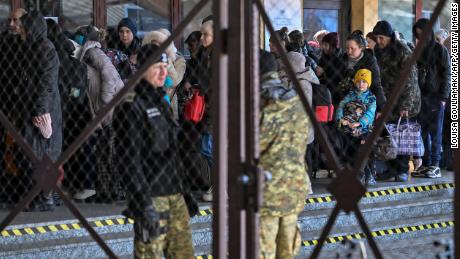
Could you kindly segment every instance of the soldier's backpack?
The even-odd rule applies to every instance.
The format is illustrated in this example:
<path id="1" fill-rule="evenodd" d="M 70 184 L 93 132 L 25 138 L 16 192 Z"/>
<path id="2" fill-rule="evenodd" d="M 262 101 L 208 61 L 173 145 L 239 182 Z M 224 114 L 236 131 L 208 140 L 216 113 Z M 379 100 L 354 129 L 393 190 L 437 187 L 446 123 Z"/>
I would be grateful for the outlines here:
<path id="1" fill-rule="evenodd" d="M 330 90 L 324 85 L 313 85 L 312 89 L 313 95 L 313 105 L 318 122 L 323 122 L 321 123 L 329 122 L 333 120 L 334 108 L 332 101 L 332 98 Z"/>

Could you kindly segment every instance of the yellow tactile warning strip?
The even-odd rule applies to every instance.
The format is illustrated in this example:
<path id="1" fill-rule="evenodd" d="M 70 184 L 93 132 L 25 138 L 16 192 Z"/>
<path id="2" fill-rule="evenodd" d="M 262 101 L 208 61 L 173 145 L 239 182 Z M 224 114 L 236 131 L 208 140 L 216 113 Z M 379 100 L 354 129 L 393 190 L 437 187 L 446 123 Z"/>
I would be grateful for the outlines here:
<path id="1" fill-rule="evenodd" d="M 443 189 L 450 189 L 456 186 L 452 183 L 442 183 L 444 184 L 424 185 L 417 186 L 398 188 L 392 188 L 383 190 L 367 192 L 365 193 L 365 197 L 368 198 L 393 195 L 408 193 L 414 193 L 421 192 L 438 190 Z M 305 204 L 325 203 L 335 201 L 335 198 L 332 196 L 323 196 L 319 197 L 314 197 L 306 199 Z"/>
<path id="2" fill-rule="evenodd" d="M 61 224 L 40 226 L 36 227 L 16 228 L 5 230 L 0 233 L 1 237 L 19 236 L 28 235 L 40 234 L 52 232 L 85 229 L 80 223 L 69 223 L 67 224 Z M 438 190 L 443 189 L 454 188 L 454 183 L 442 183 L 444 184 L 426 185 L 409 187 L 388 189 L 368 192 L 364 196 L 370 198 L 381 196 L 409 193 Z M 132 220 L 122 217 L 118 218 L 99 220 L 89 222 L 92 227 L 102 227 L 116 225 L 124 225 L 133 224 Z M 321 203 L 333 202 L 336 199 L 332 196 L 326 196 L 310 198 L 306 199 L 306 204 Z M 212 215 L 212 209 L 206 209 L 199 212 L 198 216 L 207 216 Z"/>
<path id="3" fill-rule="evenodd" d="M 375 237 L 394 235 L 412 232 L 420 231 L 424 230 L 433 229 L 445 228 L 454 226 L 454 221 L 442 221 L 444 222 L 439 222 L 421 225 L 409 226 L 380 230 L 372 232 L 372 236 Z M 344 240 L 365 239 L 366 235 L 363 233 L 354 233 L 346 235 L 338 236 L 331 236 L 326 239 L 326 243 L 338 243 Z M 312 246 L 317 244 L 319 240 L 310 240 L 308 241 L 303 241 L 302 244 L 304 246 Z"/>
<path id="4" fill-rule="evenodd" d="M 52 232 L 64 231 L 73 230 L 79 230 L 84 229 L 83 225 L 79 223 L 69 223 L 67 224 L 59 224 L 31 227 L 11 229 L 5 230 L 0 233 L 1 238 L 2 237 L 18 236 L 29 235 L 42 234 Z M 89 222 L 91 226 L 96 228 L 99 227 L 118 225 L 124 225 L 133 224 L 134 222 L 133 220 L 124 218 L 113 218 L 115 219 L 110 219 L 91 221 Z"/>
<path id="5" fill-rule="evenodd" d="M 444 222 L 439 222 L 428 224 L 413 226 L 408 226 L 397 228 L 387 229 L 375 231 L 372 232 L 372 236 L 376 237 L 401 234 L 406 233 L 420 231 L 429 229 L 444 228 L 450 227 L 454 226 L 454 221 L 442 221 Z M 326 238 L 326 243 L 330 244 L 343 242 L 341 241 L 345 240 L 364 239 L 366 238 L 365 233 L 355 233 L 346 235 L 338 236 L 334 236 Z M 302 246 L 312 246 L 318 244 L 318 240 L 314 240 L 302 241 Z M 199 256 L 195 256 L 196 259 L 213 259 L 212 255 L 201 255 Z"/>

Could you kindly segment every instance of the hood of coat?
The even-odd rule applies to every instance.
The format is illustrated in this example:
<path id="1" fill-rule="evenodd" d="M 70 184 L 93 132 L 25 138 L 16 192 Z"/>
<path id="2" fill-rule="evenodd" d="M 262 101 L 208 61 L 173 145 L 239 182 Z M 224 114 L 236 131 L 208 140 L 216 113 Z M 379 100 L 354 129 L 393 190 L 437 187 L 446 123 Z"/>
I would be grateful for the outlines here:
<path id="1" fill-rule="evenodd" d="M 318 78 L 312 69 L 308 68 L 303 69 L 305 70 L 296 73 L 296 76 L 298 80 L 305 80 L 313 84 L 320 84 L 320 82 Z M 280 76 L 280 78 L 285 84 L 286 85 L 290 85 L 288 86 L 293 87 L 292 81 L 287 74 L 283 71 L 279 72 L 283 75 Z"/>
<path id="2" fill-rule="evenodd" d="M 427 27 L 429 20 L 425 18 L 421 18 L 415 23 L 412 29 L 413 34 L 416 35 L 416 30 L 417 28 L 422 30 L 422 31 Z M 432 28 L 429 28 L 430 31 L 429 32 L 428 40 L 429 44 L 430 44 L 435 41 L 435 37 L 434 32 Z"/>
<path id="3" fill-rule="evenodd" d="M 142 46 L 147 45 L 145 44 L 150 44 L 154 43 L 158 45 L 163 43 L 167 40 L 169 36 L 163 32 L 159 30 L 155 31 L 152 31 L 147 33 L 144 37 L 142 41 Z M 173 62 L 174 60 L 175 62 L 177 49 L 175 47 L 173 43 L 172 43 L 166 48 L 165 52 L 169 55 L 168 56 Z"/>
<path id="4" fill-rule="evenodd" d="M 278 72 L 271 72 L 262 76 L 261 81 L 261 95 L 264 99 L 269 100 L 282 100 L 282 101 L 291 99 L 297 95 L 297 94 L 294 88 L 286 87 L 282 80 L 279 77 Z"/>
<path id="5" fill-rule="evenodd" d="M 49 35 L 48 34 L 49 39 L 53 44 L 58 52 L 59 55 L 63 54 L 60 52 L 63 52 L 68 55 L 73 55 L 74 51 L 75 53 L 76 48 L 72 42 L 65 34 L 61 33 L 60 33 L 56 36 L 58 37 L 53 37 Z"/>
<path id="6" fill-rule="evenodd" d="M 423 54 L 419 56 L 418 62 L 421 64 L 426 65 L 424 66 L 429 65 L 430 61 L 429 58 L 433 48 L 436 43 L 433 29 L 431 27 L 430 29 L 428 38 L 428 42 L 424 45 L 425 47 L 423 51 Z M 413 32 L 415 36 L 416 32 L 417 27 L 423 31 L 425 27 L 426 28 L 429 21 L 429 20 L 425 18 L 421 18 L 423 19 L 420 19 L 415 23 L 413 27 Z"/>
<path id="7" fill-rule="evenodd" d="M 79 54 L 78 59 L 81 61 L 83 61 L 83 59 L 87 51 L 93 48 L 101 48 L 101 44 L 99 42 L 93 41 L 87 41 L 82 47 L 79 51 Z"/>
<path id="8" fill-rule="evenodd" d="M 34 11 L 24 15 L 20 18 L 23 25 L 26 31 L 27 35 L 26 40 L 27 42 L 32 44 L 40 41 L 47 38 L 47 25 L 45 20 L 41 13 Z"/>

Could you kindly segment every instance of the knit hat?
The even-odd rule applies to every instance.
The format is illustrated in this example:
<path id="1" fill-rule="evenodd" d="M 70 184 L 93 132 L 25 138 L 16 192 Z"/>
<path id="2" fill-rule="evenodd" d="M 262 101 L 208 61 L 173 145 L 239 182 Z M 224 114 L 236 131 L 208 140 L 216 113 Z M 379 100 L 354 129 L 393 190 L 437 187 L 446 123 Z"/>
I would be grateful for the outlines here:
<path id="1" fill-rule="evenodd" d="M 118 25 L 118 31 L 119 31 L 121 27 L 126 27 L 130 29 L 134 36 L 135 35 L 137 34 L 137 26 L 135 22 L 131 19 L 127 17 L 121 20 Z"/>
<path id="2" fill-rule="evenodd" d="M 339 47 L 339 40 L 338 33 L 336 32 L 330 32 L 323 37 L 322 42 L 327 43 L 332 47 L 337 48 Z"/>
<path id="3" fill-rule="evenodd" d="M 265 51 L 266 50 L 261 50 L 259 55 L 260 55 L 259 61 L 260 71 L 260 75 L 263 75 L 270 72 L 277 71 L 278 71 L 278 64 L 274 55 L 269 52 Z"/>
<path id="4" fill-rule="evenodd" d="M 143 46 L 142 46 L 138 54 L 137 55 L 137 62 L 140 68 L 149 58 L 149 57 L 153 55 L 159 48 L 158 46 L 152 44 L 148 44 Z M 168 59 L 167 54 L 163 53 L 151 64 L 160 63 L 158 62 L 168 63 Z"/>
<path id="5" fill-rule="evenodd" d="M 366 81 L 368 85 L 368 87 L 370 87 L 372 82 L 372 73 L 370 70 L 366 69 L 361 69 L 357 71 L 354 78 L 354 82 L 355 84 L 362 80 Z"/>
<path id="6" fill-rule="evenodd" d="M 388 21 L 383 20 L 378 22 L 377 23 L 372 31 L 374 35 L 381 35 L 389 37 L 393 37 L 394 35 L 394 31 L 391 25 Z"/>

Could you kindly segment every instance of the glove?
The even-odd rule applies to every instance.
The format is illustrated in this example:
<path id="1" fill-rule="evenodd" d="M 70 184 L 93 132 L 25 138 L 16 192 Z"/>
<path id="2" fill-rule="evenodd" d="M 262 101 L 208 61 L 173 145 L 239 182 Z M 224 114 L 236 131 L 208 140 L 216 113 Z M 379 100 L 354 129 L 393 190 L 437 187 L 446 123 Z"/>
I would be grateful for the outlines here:
<path id="1" fill-rule="evenodd" d="M 52 133 L 52 131 L 51 118 L 49 113 L 48 113 L 37 116 L 33 117 L 32 116 L 32 121 L 34 125 L 34 126 L 38 127 L 42 135 L 45 139 L 49 139 L 51 137 Z"/>
<path id="2" fill-rule="evenodd" d="M 158 228 L 160 219 L 160 215 L 156 212 L 155 208 L 151 205 L 149 205 L 143 210 L 142 215 L 142 225 L 147 229 L 150 231 L 154 231 Z"/>

